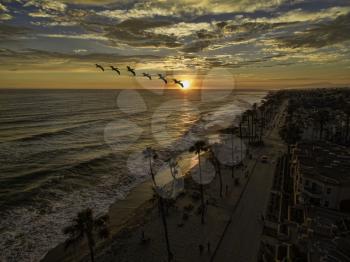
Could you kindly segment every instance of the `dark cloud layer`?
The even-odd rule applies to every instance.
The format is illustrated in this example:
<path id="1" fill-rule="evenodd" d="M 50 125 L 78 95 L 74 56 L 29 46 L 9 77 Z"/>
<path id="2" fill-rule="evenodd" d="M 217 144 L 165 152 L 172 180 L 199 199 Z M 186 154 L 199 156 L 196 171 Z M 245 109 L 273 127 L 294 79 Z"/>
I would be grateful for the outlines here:
<path id="1" fill-rule="evenodd" d="M 293 48 L 305 47 L 309 47 L 318 48 L 335 44 L 350 40 L 350 12 L 349 14 L 337 17 L 335 20 L 325 24 L 318 25 L 315 27 L 307 30 L 303 32 L 279 39 L 282 45 Z"/>
<path id="2" fill-rule="evenodd" d="M 45 67 L 56 66 L 61 63 L 66 65 L 71 64 L 73 67 L 76 62 L 91 64 L 98 62 L 103 63 L 110 63 L 112 64 L 118 61 L 118 63 L 124 63 L 146 61 L 156 61 L 160 58 L 156 56 L 144 55 L 136 55 L 132 56 L 117 54 L 92 53 L 90 54 L 71 54 L 55 52 L 52 52 L 34 49 L 27 49 L 20 51 L 15 51 L 8 49 L 0 49 L 0 58 L 7 63 L 0 65 L 2 67 L 4 66 L 7 70 L 14 67 L 21 68 L 21 70 L 29 70 L 33 69 L 33 66 Z M 30 64 L 32 67 L 26 67 Z"/>
<path id="3" fill-rule="evenodd" d="M 172 36 L 165 35 L 152 33 L 145 30 L 157 27 L 164 26 L 170 26 L 172 23 L 168 21 L 161 21 L 145 19 L 130 19 L 122 22 L 114 26 L 104 26 L 105 36 L 109 38 L 114 44 L 118 45 L 118 43 L 127 44 L 132 46 L 145 47 L 166 47 L 173 48 L 181 46 L 176 37 Z"/>
<path id="4" fill-rule="evenodd" d="M 326 61 L 324 57 L 335 58 L 340 53 L 333 49 L 335 44 L 344 43 L 350 39 L 350 3 L 339 0 L 335 1 L 325 0 L 322 5 L 317 5 L 318 1 L 310 0 L 296 2 L 271 0 L 264 1 L 240 0 L 234 3 L 230 0 L 200 0 L 196 1 L 180 0 L 168 0 L 117 1 L 109 0 L 102 1 L 88 0 L 16 0 L 14 5 L 11 1 L 5 1 L 7 6 L 1 9 L 14 18 L 0 23 L 0 47 L 5 48 L 0 53 L 0 57 L 5 57 L 10 61 L 31 60 L 35 62 L 41 59 L 58 59 L 70 61 L 111 61 L 116 58 L 122 61 L 137 59 L 143 56 L 122 56 L 123 50 L 128 54 L 133 52 L 137 53 L 160 54 L 156 57 L 146 55 L 144 59 L 168 61 L 169 57 L 193 56 L 193 62 L 181 62 L 187 65 L 193 65 L 205 67 L 242 67 L 252 65 L 266 66 L 281 65 L 288 65 L 302 61 Z M 14 50 L 19 50 L 18 45 L 25 49 L 28 42 L 31 48 L 36 40 L 43 50 L 57 50 L 57 53 L 39 50 L 25 50 L 11 54 L 9 41 L 19 43 Z M 70 53 L 54 45 L 57 38 L 67 46 L 74 45 L 74 49 L 85 50 L 75 55 L 73 49 Z M 118 54 L 104 54 L 104 49 L 117 50 Z M 320 49 L 318 53 L 305 51 L 309 47 Z M 296 48 L 303 49 L 301 55 L 290 50 Z M 350 53 L 345 47 L 341 55 Z M 46 41 L 49 48 L 39 41 Z M 338 3 L 334 7 L 331 3 Z"/>
<path id="5" fill-rule="evenodd" d="M 23 37 L 27 35 L 30 31 L 29 29 L 22 27 L 14 26 L 0 23 L 0 43 L 3 41 L 16 40 L 17 38 L 17 40 L 21 37 Z"/>

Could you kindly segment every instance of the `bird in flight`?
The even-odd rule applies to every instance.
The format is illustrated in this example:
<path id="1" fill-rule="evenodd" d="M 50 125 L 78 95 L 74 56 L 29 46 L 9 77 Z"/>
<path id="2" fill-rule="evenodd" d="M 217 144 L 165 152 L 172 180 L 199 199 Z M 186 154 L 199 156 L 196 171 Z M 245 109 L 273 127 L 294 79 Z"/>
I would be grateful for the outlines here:
<path id="1" fill-rule="evenodd" d="M 104 66 L 98 65 L 100 64 L 95 64 L 96 66 L 96 68 L 98 68 L 102 70 L 103 71 L 105 71 L 103 67 Z"/>
<path id="2" fill-rule="evenodd" d="M 120 72 L 118 68 L 113 66 L 110 66 L 111 70 L 112 70 L 116 72 L 120 75 Z"/>
<path id="3" fill-rule="evenodd" d="M 149 80 L 153 80 L 152 79 L 151 75 L 147 73 L 143 73 L 143 76 L 149 78 Z"/>
<path id="4" fill-rule="evenodd" d="M 164 76 L 161 75 L 163 74 L 158 74 L 160 80 L 161 78 L 163 80 L 166 85 L 167 83 L 167 81 Z"/>
<path id="5" fill-rule="evenodd" d="M 175 84 L 179 84 L 183 89 L 184 87 L 183 83 L 179 80 L 175 79 L 174 79 L 173 80 Z"/>
<path id="6" fill-rule="evenodd" d="M 135 77 L 136 75 L 136 74 L 134 70 L 136 69 L 133 69 L 129 66 L 127 66 L 127 70 L 133 74 Z"/>

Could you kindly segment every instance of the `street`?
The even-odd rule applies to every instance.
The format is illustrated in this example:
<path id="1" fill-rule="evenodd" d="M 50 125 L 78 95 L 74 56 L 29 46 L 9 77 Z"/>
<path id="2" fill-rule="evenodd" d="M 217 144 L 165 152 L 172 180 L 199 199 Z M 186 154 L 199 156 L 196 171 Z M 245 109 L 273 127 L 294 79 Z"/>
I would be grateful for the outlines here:
<path id="1" fill-rule="evenodd" d="M 266 145 L 259 153 L 257 157 L 257 163 L 252 173 L 244 193 L 232 215 L 230 223 L 221 241 L 212 257 L 211 261 L 216 261 L 221 262 L 226 261 L 249 262 L 256 262 L 260 239 L 263 227 L 262 222 L 260 218 L 265 212 L 273 179 L 276 162 L 279 155 L 279 151 L 284 149 L 283 144 L 278 134 L 278 127 L 283 109 L 276 118 L 274 127 L 264 140 Z M 261 155 L 266 155 L 269 159 L 268 163 L 263 163 L 259 160 Z"/>

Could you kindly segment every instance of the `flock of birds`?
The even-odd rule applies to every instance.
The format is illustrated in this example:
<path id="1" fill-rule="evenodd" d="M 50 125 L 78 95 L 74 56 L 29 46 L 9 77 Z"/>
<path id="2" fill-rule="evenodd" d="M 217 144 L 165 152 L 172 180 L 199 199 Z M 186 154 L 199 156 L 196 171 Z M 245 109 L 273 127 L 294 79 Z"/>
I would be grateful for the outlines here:
<path id="1" fill-rule="evenodd" d="M 126 68 L 128 72 L 130 72 L 133 76 L 137 76 L 136 75 L 135 69 L 134 69 L 129 66 L 126 67 Z M 173 81 L 176 85 L 177 84 L 183 88 L 184 88 L 184 86 L 183 82 L 180 81 L 182 80 L 173 79 Z M 112 66 L 110 66 L 111 70 L 116 72 L 119 76 L 121 74 L 119 68 Z M 157 78 L 163 80 L 165 84 L 168 84 L 168 80 L 161 74 L 157 74 L 159 78 Z M 143 78 L 144 77 L 146 77 L 150 80 L 152 80 L 152 76 L 150 74 L 146 73 L 142 73 Z M 98 64 L 95 64 L 97 69 L 98 68 L 102 70 L 101 71 L 105 72 L 105 68 L 102 66 Z"/>

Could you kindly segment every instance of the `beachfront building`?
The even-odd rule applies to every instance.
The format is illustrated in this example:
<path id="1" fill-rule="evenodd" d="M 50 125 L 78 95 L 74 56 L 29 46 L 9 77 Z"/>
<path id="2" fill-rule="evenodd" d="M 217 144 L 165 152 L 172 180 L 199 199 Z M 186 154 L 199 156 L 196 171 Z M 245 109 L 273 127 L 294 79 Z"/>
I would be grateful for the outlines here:
<path id="1" fill-rule="evenodd" d="M 263 222 L 263 234 L 260 245 L 258 261 L 304 261 L 308 262 L 331 261 L 350 261 L 350 214 L 333 210 L 328 207 L 306 204 L 307 201 L 300 201 L 303 197 L 305 189 L 304 184 L 306 179 L 310 179 L 310 184 L 305 188 L 324 193 L 324 186 L 329 184 L 324 178 L 320 179 L 311 178 L 308 173 L 303 171 L 305 163 L 301 159 L 300 151 L 304 152 L 306 145 L 300 144 L 293 148 L 293 154 L 291 159 L 286 156 L 281 157 L 277 163 L 275 174 L 265 218 Z M 331 193 L 342 195 L 342 190 L 346 188 L 347 184 L 340 183 L 338 179 Z M 313 162 L 317 162 L 318 158 L 323 159 L 320 153 L 315 157 Z M 313 187 L 311 181 L 315 181 L 321 189 Z M 326 189 L 324 199 L 329 198 Z M 320 147 L 311 149 L 316 152 Z M 299 155 L 299 159 L 295 157 Z M 347 197 L 345 193 L 343 197 Z"/>
<path id="2" fill-rule="evenodd" d="M 350 153 L 347 147 L 342 146 L 326 142 L 321 142 L 317 144 L 305 142 L 298 144 L 293 150 L 291 162 L 291 174 L 294 179 L 295 197 L 295 204 L 302 204 L 326 207 L 326 208 L 350 211 Z"/>
<path id="3" fill-rule="evenodd" d="M 287 239 L 282 239 L 264 234 L 262 240 L 260 247 L 260 255 L 258 261 L 303 261 L 307 262 L 334 261 L 350 261 L 350 216 L 346 214 L 328 209 L 316 207 L 302 207 L 299 211 L 297 216 L 292 215 L 288 228 L 289 235 Z"/>

